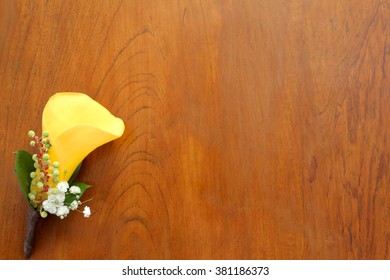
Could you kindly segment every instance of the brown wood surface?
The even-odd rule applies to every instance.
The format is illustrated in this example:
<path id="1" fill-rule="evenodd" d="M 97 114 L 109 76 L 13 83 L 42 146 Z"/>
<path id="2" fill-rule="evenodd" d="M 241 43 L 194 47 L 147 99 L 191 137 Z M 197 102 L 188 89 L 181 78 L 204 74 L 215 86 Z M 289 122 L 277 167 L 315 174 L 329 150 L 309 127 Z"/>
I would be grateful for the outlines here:
<path id="1" fill-rule="evenodd" d="M 28 1 L 0 0 L 0 45 L 1 157 L 0 170 L 0 259 L 23 259 L 23 242 L 28 206 L 18 188 L 14 173 L 14 150 L 29 149 L 26 132 L 31 129 L 40 130 L 42 110 L 50 95 L 62 91 L 75 91 L 87 93 L 125 121 L 126 129 L 124 137 L 98 149 L 87 158 L 80 178 L 94 186 L 86 195 L 94 199 L 89 203 L 94 214 L 87 220 L 80 215 L 71 215 L 63 221 L 53 216 L 40 224 L 33 259 L 390 259 L 390 2 L 385 0 L 347 0 L 149 1 Z"/>

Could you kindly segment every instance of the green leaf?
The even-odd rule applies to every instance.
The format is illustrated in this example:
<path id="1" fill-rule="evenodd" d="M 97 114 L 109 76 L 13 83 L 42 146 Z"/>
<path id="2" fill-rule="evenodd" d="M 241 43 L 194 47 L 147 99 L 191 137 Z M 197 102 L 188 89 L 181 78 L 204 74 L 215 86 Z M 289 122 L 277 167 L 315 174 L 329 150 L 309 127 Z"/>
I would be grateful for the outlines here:
<path id="1" fill-rule="evenodd" d="M 91 186 L 81 182 L 75 182 L 69 186 L 78 186 L 80 188 L 81 192 L 79 195 L 78 193 L 79 199 L 77 199 L 75 194 L 66 194 L 65 199 L 65 204 L 69 204 L 73 202 L 75 200 L 80 200 L 86 189 L 90 188 Z"/>
<path id="2" fill-rule="evenodd" d="M 30 191 L 30 187 L 32 178 L 30 177 L 30 173 L 34 171 L 35 171 L 34 164 L 34 162 L 31 154 L 25 151 L 21 150 L 20 150 L 16 152 L 15 151 L 16 156 L 15 165 L 15 172 L 18 179 L 19 185 L 22 192 L 26 198 L 30 205 L 30 202 L 28 196 L 28 195 Z"/>
<path id="3" fill-rule="evenodd" d="M 77 176 L 81 168 L 82 164 L 82 161 L 77 167 L 68 181 L 69 185 L 72 185 L 73 182 Z"/>

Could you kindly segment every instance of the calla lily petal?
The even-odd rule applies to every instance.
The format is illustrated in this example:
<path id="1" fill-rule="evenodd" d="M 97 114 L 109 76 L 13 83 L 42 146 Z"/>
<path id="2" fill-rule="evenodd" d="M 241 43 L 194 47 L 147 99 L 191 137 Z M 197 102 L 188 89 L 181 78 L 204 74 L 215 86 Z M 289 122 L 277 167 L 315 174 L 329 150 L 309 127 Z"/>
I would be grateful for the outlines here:
<path id="1" fill-rule="evenodd" d="M 72 92 L 62 92 L 54 95 L 50 98 L 44 109 L 42 119 L 42 125 L 43 131 L 48 131 L 51 145 L 49 152 L 51 162 L 58 161 L 62 172 L 66 171 L 63 180 L 68 180 L 81 161 L 91 152 L 98 147 L 122 136 L 125 126 L 121 119 L 114 116 L 104 107 L 85 94 Z"/>

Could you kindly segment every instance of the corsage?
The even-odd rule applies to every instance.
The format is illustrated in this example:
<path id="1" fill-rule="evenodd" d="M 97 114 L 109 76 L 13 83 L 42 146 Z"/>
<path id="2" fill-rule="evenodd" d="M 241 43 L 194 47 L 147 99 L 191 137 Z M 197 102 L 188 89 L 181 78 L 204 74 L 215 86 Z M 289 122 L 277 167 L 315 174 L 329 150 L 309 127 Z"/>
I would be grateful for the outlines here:
<path id="1" fill-rule="evenodd" d="M 32 253 L 35 229 L 38 221 L 45 218 L 49 215 L 53 215 L 63 219 L 72 212 L 79 212 L 87 219 L 91 214 L 91 210 L 85 203 L 89 201 L 82 199 L 84 193 L 90 186 L 85 183 L 74 181 L 80 169 L 83 159 L 96 148 L 106 143 L 121 137 L 124 131 L 124 124 L 122 120 L 114 116 L 103 106 L 85 94 L 72 92 L 64 92 L 53 95 L 48 101 L 43 111 L 42 118 L 42 134 L 38 135 L 32 130 L 27 133 L 30 138 L 30 146 L 35 150 L 32 154 L 23 150 L 15 151 L 16 157 L 15 172 L 17 176 L 21 190 L 30 206 L 26 235 L 24 245 L 24 252 L 25 258 L 29 258 Z"/>

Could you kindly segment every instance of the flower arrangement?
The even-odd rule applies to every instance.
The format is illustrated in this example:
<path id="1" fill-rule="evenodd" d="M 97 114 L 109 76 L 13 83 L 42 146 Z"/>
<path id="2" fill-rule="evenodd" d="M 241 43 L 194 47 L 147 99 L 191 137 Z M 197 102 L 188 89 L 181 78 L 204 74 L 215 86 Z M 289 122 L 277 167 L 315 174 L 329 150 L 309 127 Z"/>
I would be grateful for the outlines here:
<path id="1" fill-rule="evenodd" d="M 35 229 L 38 222 L 51 214 L 63 219 L 73 211 L 82 213 L 85 218 L 91 217 L 91 209 L 84 204 L 90 200 L 82 200 L 83 193 L 91 186 L 84 183 L 74 181 L 81 167 L 83 159 L 96 148 L 122 136 L 124 131 L 124 124 L 122 120 L 112 115 L 108 110 L 85 94 L 72 92 L 64 92 L 53 95 L 46 104 L 42 116 L 42 135 L 38 136 L 32 129 L 27 133 L 30 138 L 30 145 L 37 150 L 33 155 L 23 149 L 16 152 L 16 162 L 15 171 L 20 187 L 30 206 L 27 229 L 24 247 L 24 253 L 26 258 L 30 257 L 32 253 Z"/>

